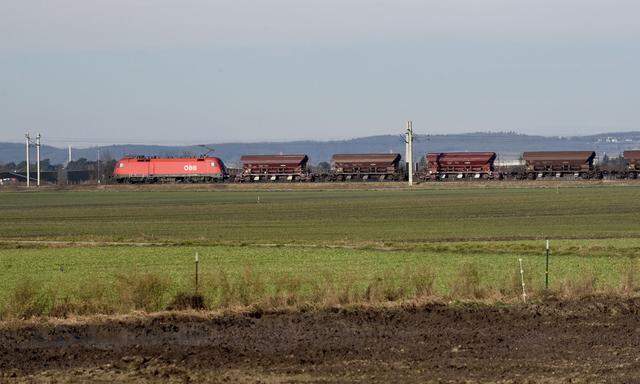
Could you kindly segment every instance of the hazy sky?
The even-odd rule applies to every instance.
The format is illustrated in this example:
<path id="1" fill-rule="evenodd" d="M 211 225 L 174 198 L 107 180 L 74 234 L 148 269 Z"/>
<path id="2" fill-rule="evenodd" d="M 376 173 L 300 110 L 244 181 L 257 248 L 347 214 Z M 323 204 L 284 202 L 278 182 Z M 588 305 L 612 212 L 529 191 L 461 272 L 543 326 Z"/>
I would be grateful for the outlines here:
<path id="1" fill-rule="evenodd" d="M 511 130 L 530 134 L 566 135 L 640 129 L 640 2 L 636 0 L 390 0 L 260 0 L 147 0 L 1 0 L 0 5 L 0 141 L 19 141 L 26 130 L 42 133 L 49 144 L 80 143 L 189 143 L 296 139 L 332 139 L 401 132 L 404 120 L 411 118 L 418 133 L 443 133 Z"/>

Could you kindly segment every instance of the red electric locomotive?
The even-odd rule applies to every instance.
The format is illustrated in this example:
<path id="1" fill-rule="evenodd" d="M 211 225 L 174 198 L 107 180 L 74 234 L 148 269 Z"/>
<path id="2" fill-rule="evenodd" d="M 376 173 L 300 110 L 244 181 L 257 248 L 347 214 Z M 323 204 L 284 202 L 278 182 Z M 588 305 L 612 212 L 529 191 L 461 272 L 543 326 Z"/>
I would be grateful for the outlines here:
<path id="1" fill-rule="evenodd" d="M 222 181 L 228 176 L 227 171 L 223 162 L 220 158 L 214 157 L 180 158 L 126 157 L 116 163 L 113 176 L 116 181 L 122 183 L 145 183 L 168 182 L 207 182 Z"/>

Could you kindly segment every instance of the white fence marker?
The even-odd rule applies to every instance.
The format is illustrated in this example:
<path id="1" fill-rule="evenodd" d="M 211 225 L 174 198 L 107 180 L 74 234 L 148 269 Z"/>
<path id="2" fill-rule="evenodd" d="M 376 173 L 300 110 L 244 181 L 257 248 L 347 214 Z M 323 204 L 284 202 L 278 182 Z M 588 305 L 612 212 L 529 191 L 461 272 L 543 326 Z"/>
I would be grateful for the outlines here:
<path id="1" fill-rule="evenodd" d="M 522 261 L 522 258 L 519 258 L 520 271 L 521 277 L 522 290 L 522 294 L 523 302 L 526 303 L 527 296 L 526 294 L 524 277 L 524 273 Z"/>

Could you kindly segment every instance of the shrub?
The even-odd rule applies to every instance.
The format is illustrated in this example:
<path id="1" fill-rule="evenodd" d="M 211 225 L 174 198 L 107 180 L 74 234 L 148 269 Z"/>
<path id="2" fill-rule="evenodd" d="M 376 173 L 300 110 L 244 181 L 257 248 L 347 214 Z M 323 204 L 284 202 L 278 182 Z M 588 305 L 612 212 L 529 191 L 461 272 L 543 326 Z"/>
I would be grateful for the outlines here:
<path id="1" fill-rule="evenodd" d="M 310 282 L 310 290 L 309 301 L 314 304 L 318 304 L 331 306 L 338 304 L 338 295 L 335 283 L 331 275 L 326 273 L 325 273 L 322 279 L 315 279 Z"/>
<path id="2" fill-rule="evenodd" d="M 255 304 L 264 298 L 265 291 L 265 284 L 261 275 L 253 270 L 252 266 L 246 265 L 240 276 L 235 278 L 229 276 L 226 271 L 221 269 L 209 280 L 212 282 L 210 291 L 213 291 L 213 296 L 218 300 L 213 300 L 214 304 L 211 307 L 217 307 L 226 308 L 237 305 L 248 306 Z"/>
<path id="3" fill-rule="evenodd" d="M 356 301 L 358 296 L 354 289 L 353 284 L 349 281 L 342 286 L 336 290 L 337 302 L 342 305 L 350 304 Z"/>
<path id="4" fill-rule="evenodd" d="M 576 278 L 566 278 L 561 281 L 560 289 L 561 293 L 564 297 L 569 299 L 578 298 L 594 294 L 596 291 L 597 276 L 592 271 L 584 271 L 579 273 Z"/>
<path id="5" fill-rule="evenodd" d="M 376 276 L 373 281 L 368 284 L 365 290 L 364 295 L 364 299 L 369 302 L 376 302 L 381 300 L 382 294 L 382 278 Z"/>
<path id="6" fill-rule="evenodd" d="M 467 263 L 463 263 L 452 282 L 451 293 L 454 298 L 473 299 L 480 299 L 485 296 L 485 292 L 481 286 L 481 282 L 478 270 L 476 264 Z"/>
<path id="7" fill-rule="evenodd" d="M 178 292 L 171 302 L 167 307 L 168 310 L 185 310 L 192 309 L 201 310 L 206 309 L 204 302 L 204 297 L 199 294 L 191 294 L 182 292 Z"/>
<path id="8" fill-rule="evenodd" d="M 620 274 L 620 291 L 626 294 L 630 294 L 634 292 L 638 289 L 638 267 L 637 260 L 633 259 L 630 259 L 628 264 L 622 267 Z"/>
<path id="9" fill-rule="evenodd" d="M 248 306 L 257 302 L 262 298 L 265 292 L 265 284 L 261 274 L 254 271 L 250 265 L 246 265 L 243 270 L 240 280 L 235 283 L 233 291 L 239 303 L 245 306 Z"/>
<path id="10" fill-rule="evenodd" d="M 302 281 L 300 277 L 290 275 L 289 273 L 277 279 L 274 284 L 275 286 L 275 293 L 267 299 L 270 305 L 275 306 L 289 306 L 301 303 L 301 297 Z"/>
<path id="11" fill-rule="evenodd" d="M 148 312 L 157 311 L 163 309 L 165 300 L 170 284 L 170 279 L 166 276 L 149 273 L 141 274 L 121 275 L 116 278 L 116 287 L 121 305 L 127 309 L 131 308 L 144 310 Z"/>
<path id="12" fill-rule="evenodd" d="M 26 278 L 22 278 L 16 285 L 8 297 L 3 313 L 3 317 L 25 319 L 37 316 L 43 316 L 49 314 L 54 301 L 54 295 L 53 291 L 43 289 L 41 284 L 33 280 Z"/>
<path id="13" fill-rule="evenodd" d="M 113 296 L 111 287 L 104 282 L 99 280 L 91 279 L 84 284 L 74 289 L 70 289 L 71 294 L 64 296 L 56 296 L 50 315 L 56 317 L 67 317 L 71 315 L 111 314 L 116 312 L 116 304 Z"/>
<path id="14" fill-rule="evenodd" d="M 434 289 L 435 283 L 435 279 L 436 275 L 428 266 L 422 266 L 417 268 L 413 271 L 409 273 L 406 280 L 409 281 L 414 290 L 415 294 L 415 298 L 423 298 L 433 296 L 435 291 Z"/>
<path id="15" fill-rule="evenodd" d="M 228 307 L 232 305 L 234 300 L 233 295 L 233 290 L 227 274 L 224 270 L 219 270 L 216 274 L 210 281 L 213 281 L 212 288 L 214 294 L 217 298 L 217 305 L 223 308 Z"/>
<path id="16" fill-rule="evenodd" d="M 517 297 L 522 297 L 522 277 L 519 265 L 516 265 L 513 269 L 511 273 L 507 278 L 504 284 L 499 291 L 499 293 L 506 296 Z M 528 297 L 534 294 L 535 287 L 533 283 L 533 275 L 525 270 L 524 273 L 525 289 Z"/>
<path id="17" fill-rule="evenodd" d="M 376 277 L 367 287 L 365 291 L 364 297 L 366 301 L 370 302 L 395 301 L 402 299 L 406 297 L 407 289 L 405 285 L 397 284 L 392 280 L 388 278 Z"/>

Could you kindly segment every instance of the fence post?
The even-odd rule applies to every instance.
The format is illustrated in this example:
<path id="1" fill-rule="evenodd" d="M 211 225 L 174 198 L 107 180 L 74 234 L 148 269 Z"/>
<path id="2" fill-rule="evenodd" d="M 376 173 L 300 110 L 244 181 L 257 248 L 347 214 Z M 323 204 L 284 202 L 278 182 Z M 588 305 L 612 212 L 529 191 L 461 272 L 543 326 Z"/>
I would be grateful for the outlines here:
<path id="1" fill-rule="evenodd" d="M 545 276 L 545 290 L 549 290 L 549 262 L 550 246 L 548 238 L 546 241 L 546 257 Z"/>
<path id="2" fill-rule="evenodd" d="M 198 291 L 198 273 L 199 261 L 199 257 L 198 252 L 196 252 L 195 257 L 195 292 L 197 295 Z"/>

